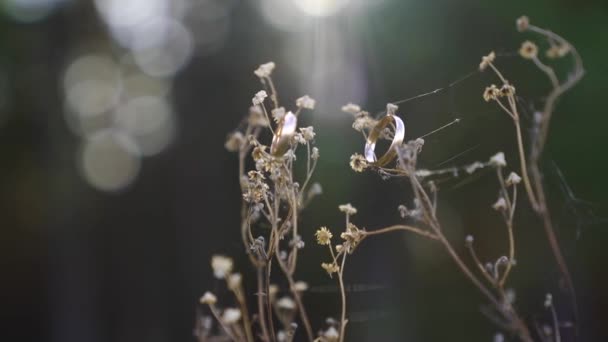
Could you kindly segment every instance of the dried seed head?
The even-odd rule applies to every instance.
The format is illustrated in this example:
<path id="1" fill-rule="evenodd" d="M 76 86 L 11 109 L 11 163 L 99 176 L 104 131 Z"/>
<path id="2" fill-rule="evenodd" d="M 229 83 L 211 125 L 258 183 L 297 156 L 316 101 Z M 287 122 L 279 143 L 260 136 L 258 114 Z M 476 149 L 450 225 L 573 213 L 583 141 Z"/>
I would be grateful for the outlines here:
<path id="1" fill-rule="evenodd" d="M 315 134 L 313 126 L 309 126 L 309 127 L 300 128 L 300 130 L 304 139 L 307 141 L 309 141 L 313 140 L 316 134 Z"/>
<path id="2" fill-rule="evenodd" d="M 212 256 L 211 264 L 214 274 L 215 278 L 222 279 L 226 277 L 226 276 L 230 274 L 233 268 L 233 261 L 231 258 L 221 255 Z"/>
<path id="3" fill-rule="evenodd" d="M 547 308 L 551 307 L 553 305 L 552 298 L 552 294 L 548 293 L 545 298 L 544 306 Z"/>
<path id="4" fill-rule="evenodd" d="M 301 97 L 296 100 L 296 106 L 300 108 L 306 109 L 310 109 L 310 110 L 314 109 L 316 102 L 317 101 L 307 95 Z"/>
<path id="5" fill-rule="evenodd" d="M 336 264 L 332 262 L 330 263 L 322 263 L 321 266 L 330 276 L 331 277 L 333 273 L 335 273 L 339 272 L 339 266 Z"/>
<path id="6" fill-rule="evenodd" d="M 240 288 L 242 281 L 242 275 L 239 273 L 232 273 L 234 274 L 230 274 L 227 278 L 227 284 L 228 288 L 234 291 Z"/>
<path id="7" fill-rule="evenodd" d="M 262 90 L 258 92 L 257 92 L 253 98 L 252 97 L 252 101 L 253 105 L 258 105 L 262 104 L 267 95 L 266 91 Z"/>
<path id="8" fill-rule="evenodd" d="M 337 329 L 335 327 L 331 326 L 326 330 L 323 333 L 324 342 L 335 342 L 339 340 L 339 333 Z"/>
<path id="9" fill-rule="evenodd" d="M 515 87 L 509 84 L 504 84 L 500 89 L 500 96 L 513 96 L 515 93 Z"/>
<path id="10" fill-rule="evenodd" d="M 497 100 L 501 93 L 499 89 L 495 86 L 497 85 L 492 84 L 491 86 L 487 87 L 486 88 L 483 94 L 483 99 L 487 102 L 488 102 L 492 100 Z"/>
<path id="11" fill-rule="evenodd" d="M 506 210 L 507 209 L 507 205 L 506 201 L 503 197 L 499 197 L 498 200 L 491 206 L 496 210 L 502 212 Z"/>
<path id="12" fill-rule="evenodd" d="M 471 235 L 467 235 L 465 239 L 465 243 L 467 246 L 471 246 L 472 245 L 474 241 L 474 237 Z"/>
<path id="13" fill-rule="evenodd" d="M 505 156 L 503 152 L 499 152 L 490 158 L 489 163 L 491 166 L 498 167 L 505 167 L 507 164 L 505 158 Z"/>
<path id="14" fill-rule="evenodd" d="M 390 103 L 388 103 L 386 109 L 387 107 L 387 114 L 392 115 L 394 115 L 396 112 L 398 108 L 398 106 L 394 104 Z"/>
<path id="15" fill-rule="evenodd" d="M 516 25 L 517 29 L 519 32 L 523 32 L 527 30 L 529 27 L 529 19 L 526 15 L 519 17 L 516 21 Z"/>
<path id="16" fill-rule="evenodd" d="M 519 53 L 523 58 L 527 59 L 531 59 L 536 58 L 538 52 L 538 48 L 533 42 L 529 41 L 524 41 L 526 42 L 523 42 L 519 51 Z"/>
<path id="17" fill-rule="evenodd" d="M 273 62 L 267 62 L 269 63 L 261 64 L 254 72 L 255 75 L 261 78 L 268 77 L 270 77 L 275 67 L 275 63 Z"/>
<path id="18" fill-rule="evenodd" d="M 277 302 L 277 306 L 279 309 L 288 310 L 295 310 L 296 306 L 296 303 L 289 297 L 281 297 Z"/>
<path id="19" fill-rule="evenodd" d="M 283 107 L 280 107 L 273 109 L 271 112 L 273 118 L 277 123 L 281 121 L 285 115 L 286 113 L 285 108 Z"/>
<path id="20" fill-rule="evenodd" d="M 249 110 L 248 123 L 251 126 L 258 126 L 265 127 L 269 126 L 269 123 L 259 105 L 253 105 L 255 106 L 251 106 Z"/>
<path id="21" fill-rule="evenodd" d="M 294 284 L 294 290 L 297 292 L 303 292 L 307 290 L 308 290 L 308 285 L 306 282 L 302 281 L 296 281 Z"/>
<path id="22" fill-rule="evenodd" d="M 361 155 L 357 153 L 353 154 L 350 158 L 350 165 L 352 169 L 356 172 L 362 172 L 368 167 L 367 160 Z"/>
<path id="23" fill-rule="evenodd" d="M 338 207 L 340 211 L 345 213 L 348 215 L 353 215 L 357 213 L 357 209 L 354 207 L 349 203 L 345 204 L 343 204 Z"/>
<path id="24" fill-rule="evenodd" d="M 312 148 L 311 159 L 316 160 L 320 157 L 319 150 L 317 147 L 314 147 Z"/>
<path id="25" fill-rule="evenodd" d="M 237 323 L 241 318 L 241 312 L 239 309 L 233 308 L 226 308 L 223 313 L 221 318 L 224 323 L 229 325 Z"/>
<path id="26" fill-rule="evenodd" d="M 214 305 L 217 301 L 217 297 L 212 293 L 208 291 L 204 293 L 204 294 L 199 300 L 201 304 L 212 305 Z"/>
<path id="27" fill-rule="evenodd" d="M 361 110 L 360 106 L 352 103 L 348 103 L 347 105 L 342 106 L 341 110 L 344 112 L 349 113 L 355 115 L 362 111 Z"/>
<path id="28" fill-rule="evenodd" d="M 326 228 L 328 227 L 321 227 L 321 228 L 317 230 L 315 234 L 317 241 L 318 245 L 328 245 L 331 243 L 331 239 L 333 236 L 331 232 Z"/>
<path id="29" fill-rule="evenodd" d="M 570 46 L 566 44 L 553 44 L 546 52 L 546 56 L 551 59 L 559 58 L 563 57 L 569 53 L 570 51 Z"/>
<path id="30" fill-rule="evenodd" d="M 229 134 L 224 146 L 227 150 L 231 152 L 235 152 L 239 150 L 243 145 L 245 142 L 245 138 L 242 133 L 237 131 L 231 134 Z"/>
<path id="31" fill-rule="evenodd" d="M 506 180 L 507 187 L 508 186 L 510 186 L 515 185 L 520 183 L 522 179 L 517 173 L 513 172 L 511 172 L 508 176 Z"/>
<path id="32" fill-rule="evenodd" d="M 496 56 L 493 50 L 487 55 L 482 57 L 482 60 L 480 64 L 479 65 L 479 70 L 482 71 L 483 71 L 495 60 Z"/>

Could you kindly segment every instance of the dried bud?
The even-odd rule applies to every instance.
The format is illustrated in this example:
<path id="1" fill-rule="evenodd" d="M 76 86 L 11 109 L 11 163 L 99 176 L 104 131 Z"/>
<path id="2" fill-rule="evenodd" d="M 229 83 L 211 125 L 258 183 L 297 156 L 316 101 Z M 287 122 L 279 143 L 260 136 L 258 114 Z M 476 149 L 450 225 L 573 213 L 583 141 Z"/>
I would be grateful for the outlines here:
<path id="1" fill-rule="evenodd" d="M 212 293 L 208 291 L 204 293 L 204 294 L 199 300 L 201 304 L 212 305 L 214 305 L 217 301 L 217 297 Z"/>
<path id="2" fill-rule="evenodd" d="M 348 103 L 347 105 L 342 106 L 341 110 L 344 112 L 349 113 L 354 115 L 358 114 L 361 110 L 360 106 L 352 103 Z"/>
<path id="3" fill-rule="evenodd" d="M 499 152 L 490 158 L 489 163 L 491 166 L 498 167 L 505 167 L 507 164 L 505 158 L 505 156 L 503 152 Z"/>
<path id="4" fill-rule="evenodd" d="M 398 108 L 398 106 L 394 104 L 390 103 L 388 103 L 386 109 L 387 107 L 387 114 L 392 115 L 394 115 L 396 112 Z"/>
<path id="5" fill-rule="evenodd" d="M 268 77 L 271 75 L 275 67 L 275 63 L 273 62 L 267 62 L 269 63 L 261 64 L 254 72 L 255 75 L 261 78 Z"/>
<path id="6" fill-rule="evenodd" d="M 508 186 L 510 186 L 515 185 L 520 183 L 522 179 L 517 173 L 513 172 L 511 172 L 508 176 L 506 180 L 507 187 Z"/>
<path id="7" fill-rule="evenodd" d="M 506 201 L 503 197 L 499 197 L 498 199 L 492 206 L 495 210 L 500 211 L 504 211 L 507 209 L 507 205 Z"/>
<path id="8" fill-rule="evenodd" d="M 527 30 L 529 27 L 529 18 L 526 16 L 520 16 L 516 21 L 516 25 L 517 29 L 519 32 L 523 32 Z"/>
<path id="9" fill-rule="evenodd" d="M 484 70 L 495 60 L 496 56 L 493 50 L 487 55 L 482 57 L 482 60 L 479 66 L 479 70 L 482 71 Z"/>
<path id="10" fill-rule="evenodd" d="M 354 207 L 349 203 L 346 204 L 340 205 L 338 206 L 339 210 L 349 215 L 353 215 L 357 213 L 357 209 Z"/>
<path id="11" fill-rule="evenodd" d="M 526 42 L 523 42 L 519 51 L 519 53 L 523 58 L 528 59 L 532 59 L 536 58 L 538 52 L 538 48 L 533 42 L 529 41 L 524 41 Z"/>
<path id="12" fill-rule="evenodd" d="M 314 99 L 307 95 L 301 97 L 296 100 L 296 106 L 300 108 L 309 109 L 314 109 L 316 102 Z"/>
<path id="13" fill-rule="evenodd" d="M 252 97 L 252 101 L 253 105 L 258 105 L 262 104 L 267 95 L 266 91 L 262 90 L 258 92 L 257 92 L 253 98 Z"/>
<path id="14" fill-rule="evenodd" d="M 212 256 L 211 264 L 215 278 L 222 279 L 229 275 L 232 270 L 233 266 L 233 261 L 231 258 L 221 255 Z"/>
<path id="15" fill-rule="evenodd" d="M 221 318 L 223 322 L 223 323 L 228 324 L 228 325 L 237 323 L 241 318 L 241 312 L 239 309 L 233 308 L 226 308 L 223 313 Z"/>

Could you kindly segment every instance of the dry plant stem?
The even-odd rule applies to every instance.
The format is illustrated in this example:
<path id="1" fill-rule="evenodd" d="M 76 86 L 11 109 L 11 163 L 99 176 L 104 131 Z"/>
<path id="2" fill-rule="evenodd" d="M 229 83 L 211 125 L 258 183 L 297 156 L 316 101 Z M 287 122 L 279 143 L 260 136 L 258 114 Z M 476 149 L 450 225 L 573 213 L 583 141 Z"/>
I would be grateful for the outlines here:
<path id="1" fill-rule="evenodd" d="M 568 47 L 572 56 L 574 64 L 573 71 L 563 83 L 555 83 L 549 73 L 548 76 L 552 80 L 553 88 L 547 97 L 545 101 L 541 117 L 538 123 L 538 134 L 533 141 L 530 153 L 530 170 L 533 180 L 536 192 L 539 199 L 539 204 L 535 209 L 537 213 L 542 219 L 544 228 L 551 248 L 557 263 L 570 293 L 575 319 L 578 320 L 578 308 L 575 291 L 572 279 L 555 234 L 549 210 L 546 201 L 542 174 L 539 163 L 542 155 L 548 134 L 551 118 L 553 114 L 556 102 L 561 95 L 578 83 L 584 74 L 584 69 L 581 57 L 575 47 L 562 37 L 550 31 L 531 25 L 530 24 L 529 30 L 537 33 L 551 40 Z"/>
<path id="2" fill-rule="evenodd" d="M 438 237 L 439 240 L 462 272 L 480 291 L 494 306 L 502 315 L 512 323 L 512 330 L 515 331 L 521 340 L 527 342 L 532 342 L 533 340 L 527 327 L 523 321 L 512 306 L 504 307 L 484 284 L 479 280 L 462 260 L 442 232 L 440 224 L 438 220 L 432 211 L 432 203 L 428 195 L 423 187 L 415 176 L 410 176 L 410 180 L 416 197 L 421 201 L 424 215 L 428 224 Z M 498 288 L 501 299 L 505 297 L 504 290 L 500 287 Z M 399 160 L 401 165 L 405 170 L 407 167 L 401 158 Z M 415 170 L 409 168 L 409 174 L 415 174 Z"/>
<path id="3" fill-rule="evenodd" d="M 270 298 L 269 284 L 270 284 L 271 262 L 273 260 L 269 260 L 266 265 L 266 274 L 265 289 L 266 297 L 265 295 L 266 300 L 268 320 L 270 333 L 272 341 L 276 341 L 276 337 L 275 332 L 273 319 L 272 312 L 273 314 Z"/>
<path id="4" fill-rule="evenodd" d="M 478 267 L 480 271 L 485 278 L 488 283 L 493 284 L 495 283 L 495 278 L 494 280 L 488 272 L 487 272 L 482 263 L 478 257 L 473 247 L 472 242 L 471 244 L 467 244 L 467 248 L 468 248 L 472 258 L 475 263 Z"/>
<path id="5" fill-rule="evenodd" d="M 439 237 L 431 232 L 415 227 L 404 225 L 395 225 L 387 227 L 371 231 L 367 231 L 363 232 L 365 237 L 370 236 L 382 234 L 395 231 L 409 231 L 422 236 L 435 240 L 439 240 Z"/>
<path id="6" fill-rule="evenodd" d="M 240 307 L 243 317 L 243 324 L 247 342 L 254 342 L 253 335 L 251 328 L 251 321 L 249 316 L 249 312 L 247 306 L 246 299 L 244 295 L 244 290 L 242 284 L 234 292 Z"/>
<path id="7" fill-rule="evenodd" d="M 276 248 L 275 252 L 276 258 L 280 268 L 281 268 L 289 283 L 290 289 L 293 295 L 296 302 L 301 319 L 305 328 L 306 332 L 309 342 L 313 342 L 314 336 L 307 313 L 301 299 L 300 293 L 295 289 L 295 281 L 292 274 L 290 273 L 287 265 L 280 259 L 279 254 L 279 249 L 278 244 L 274 246 Z"/>
<path id="8" fill-rule="evenodd" d="M 559 322 L 555 308 L 552 304 L 550 307 L 554 328 L 555 338 L 555 342 L 561 342 L 561 336 L 560 331 Z"/>
<path id="9" fill-rule="evenodd" d="M 341 316 L 340 333 L 339 342 L 344 342 L 346 323 L 347 325 L 346 314 L 346 297 L 343 278 L 343 275 L 347 253 L 344 253 L 342 257 L 341 267 L 338 273 L 338 277 L 341 295 L 342 306 L 341 309 Z"/>
<path id="10" fill-rule="evenodd" d="M 264 300 L 263 296 L 269 296 L 269 294 L 263 292 L 264 288 L 264 268 L 260 266 L 257 269 L 257 281 L 258 295 L 257 293 L 258 299 L 258 313 L 260 326 L 262 333 L 262 339 L 265 341 L 270 341 L 270 336 L 266 322 L 266 318 Z"/>
<path id="11" fill-rule="evenodd" d="M 211 311 L 213 315 L 220 324 L 225 333 L 229 336 L 228 337 L 234 341 L 238 341 L 235 337 L 230 328 L 222 321 L 218 311 L 215 305 L 209 305 Z"/>

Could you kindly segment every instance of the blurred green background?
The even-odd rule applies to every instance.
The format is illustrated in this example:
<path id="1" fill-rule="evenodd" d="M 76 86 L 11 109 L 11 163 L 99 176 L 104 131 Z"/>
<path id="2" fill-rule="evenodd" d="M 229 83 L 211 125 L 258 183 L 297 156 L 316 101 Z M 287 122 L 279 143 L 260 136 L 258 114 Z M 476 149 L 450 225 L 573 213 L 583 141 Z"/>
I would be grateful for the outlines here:
<path id="1" fill-rule="evenodd" d="M 463 165 L 504 150 L 510 167 L 516 165 L 513 127 L 507 116 L 481 100 L 484 87 L 497 81 L 488 73 L 477 73 L 453 86 L 447 86 L 476 70 L 481 57 L 493 49 L 500 55 L 496 63 L 517 88 L 527 129 L 531 113 L 540 107 L 550 85 L 537 69 L 514 54 L 523 40 L 536 37 L 515 31 L 515 19 L 525 13 L 536 24 L 560 33 L 580 50 L 587 72 L 581 83 L 562 98 L 556 111 L 545 156 L 545 175 L 558 234 L 577 288 L 580 314 L 581 341 L 606 341 L 605 317 L 608 306 L 605 244 L 608 240 L 607 181 L 605 83 L 608 78 L 608 2 L 588 0 L 537 1 L 301 0 L 97 0 L 2 0 L 0 26 L 0 258 L 5 272 L 1 282 L 3 341 L 191 341 L 199 295 L 221 287 L 212 277 L 208 259 L 215 253 L 231 255 L 246 275 L 249 266 L 239 238 L 239 194 L 236 157 L 223 149 L 225 138 L 247 112 L 251 98 L 261 87 L 252 71 L 260 64 L 271 60 L 276 63 L 275 78 L 284 105 L 293 108 L 293 100 L 307 93 L 318 101 L 317 109 L 303 118 L 303 125 L 314 124 L 321 157 L 315 178 L 325 189 L 303 218 L 305 247 L 297 278 L 308 280 L 312 290 L 305 296 L 315 327 L 320 327 L 326 316 L 338 316 L 338 292 L 319 266 L 327 252 L 312 242 L 315 229 L 324 224 L 338 232 L 343 219 L 336 206 L 349 202 L 360 209 L 353 222 L 369 230 L 399 222 L 398 204 L 412 205 L 408 186 L 399 180 L 384 181 L 372 173 L 356 174 L 347 166 L 350 154 L 362 151 L 363 141 L 339 107 L 353 101 L 372 112 L 381 111 L 387 103 L 444 87 L 439 93 L 400 105 L 408 139 L 418 137 L 458 117 L 462 122 L 426 139 L 421 164 L 429 168 Z M 479 311 L 483 300 L 438 246 L 417 237 L 394 234 L 365 242 L 348 263 L 345 276 L 349 285 L 349 341 L 491 341 L 498 330 Z M 439 211 L 447 233 L 459 248 L 466 234 L 474 234 L 481 258 L 491 260 L 505 253 L 506 235 L 499 216 L 489 207 L 496 199 L 497 183 L 491 172 L 464 181 L 454 180 L 441 187 Z M 545 323 L 548 317 L 542 306 L 545 294 L 552 291 L 560 316 L 572 317 L 565 295 L 559 291 L 558 273 L 538 221 L 522 197 L 516 220 L 518 260 L 510 285 L 517 291 L 517 305 L 527 320 Z M 575 196 L 564 192 L 564 179 Z"/>

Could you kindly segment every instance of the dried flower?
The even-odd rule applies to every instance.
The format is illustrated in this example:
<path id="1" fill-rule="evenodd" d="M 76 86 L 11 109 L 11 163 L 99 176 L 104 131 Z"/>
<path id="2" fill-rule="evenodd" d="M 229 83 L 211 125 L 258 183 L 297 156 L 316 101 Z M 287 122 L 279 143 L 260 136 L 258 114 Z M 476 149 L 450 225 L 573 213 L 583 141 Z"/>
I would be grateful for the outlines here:
<path id="1" fill-rule="evenodd" d="M 387 114 L 392 115 L 394 115 L 398 108 L 398 106 L 394 104 L 390 103 L 388 103 L 386 107 L 387 109 Z"/>
<path id="2" fill-rule="evenodd" d="M 482 71 L 484 70 L 495 60 L 496 56 L 493 50 L 487 55 L 482 57 L 482 60 L 479 66 L 479 70 Z"/>
<path id="3" fill-rule="evenodd" d="M 331 243 L 331 239 L 333 236 L 331 232 L 326 228 L 328 227 L 321 227 L 321 228 L 317 230 L 315 234 L 317 241 L 318 245 L 328 245 Z"/>
<path id="4" fill-rule="evenodd" d="M 273 118 L 277 123 L 281 121 L 285 115 L 286 114 L 285 109 L 284 107 L 280 107 L 273 109 L 271 112 L 271 114 Z"/>
<path id="5" fill-rule="evenodd" d="M 266 146 L 262 145 L 258 145 L 260 146 L 256 146 L 252 151 L 252 154 L 251 154 L 254 161 L 259 161 L 257 160 L 263 159 L 267 157 L 267 153 L 265 152 Z"/>
<path id="6" fill-rule="evenodd" d="M 308 290 L 308 285 L 306 282 L 302 281 L 296 281 L 294 284 L 294 288 L 293 290 L 297 292 L 303 292 L 307 290 Z"/>
<path id="7" fill-rule="evenodd" d="M 269 126 L 269 123 L 264 114 L 262 110 L 258 105 L 255 105 L 250 107 L 249 111 L 248 124 L 252 126 L 258 126 L 265 127 Z"/>
<path id="8" fill-rule="evenodd" d="M 208 291 L 204 293 L 204 294 L 199 300 L 201 304 L 214 305 L 217 301 L 217 297 L 212 293 Z"/>
<path id="9" fill-rule="evenodd" d="M 503 152 L 499 152 L 490 158 L 489 163 L 491 166 L 498 167 L 505 167 L 507 164 L 505 158 L 505 156 Z"/>
<path id="10" fill-rule="evenodd" d="M 275 284 L 270 284 L 268 290 L 269 293 L 268 294 L 271 299 L 274 298 L 279 291 L 279 287 Z"/>
<path id="11" fill-rule="evenodd" d="M 237 131 L 229 135 L 224 145 L 227 150 L 231 152 L 235 152 L 239 150 L 245 141 L 245 138 L 242 133 Z"/>
<path id="12" fill-rule="evenodd" d="M 361 131 L 365 129 L 371 129 L 376 125 L 378 121 L 372 118 L 366 113 L 365 115 L 358 116 L 353 123 L 352 126 L 356 131 Z"/>
<path id="13" fill-rule="evenodd" d="M 348 215 L 353 215 L 357 213 L 357 209 L 354 207 L 349 203 L 345 204 L 339 205 L 339 210 L 347 214 Z"/>
<path id="14" fill-rule="evenodd" d="M 321 266 L 330 276 L 330 278 L 332 274 L 335 273 L 339 272 L 339 266 L 336 264 L 332 262 L 333 263 L 322 263 Z"/>
<path id="15" fill-rule="evenodd" d="M 500 92 L 500 96 L 513 96 L 515 93 L 515 87 L 509 84 L 505 84 L 501 87 Z"/>
<path id="16" fill-rule="evenodd" d="M 306 141 L 310 141 L 314 139 L 315 135 L 315 133 L 312 125 L 308 127 L 300 128 L 301 134 L 302 132 L 303 137 Z"/>
<path id="17" fill-rule="evenodd" d="M 211 264 L 215 278 L 222 279 L 229 275 L 232 270 L 233 266 L 233 261 L 231 258 L 221 255 L 212 256 Z"/>
<path id="18" fill-rule="evenodd" d="M 538 48 L 533 42 L 529 41 L 524 41 L 526 42 L 523 42 L 519 51 L 519 53 L 523 58 L 527 59 L 531 59 L 536 58 L 538 52 Z"/>
<path id="19" fill-rule="evenodd" d="M 320 157 L 319 150 L 317 147 L 314 147 L 312 148 L 311 159 L 316 160 Z"/>
<path id="20" fill-rule="evenodd" d="M 333 326 L 330 326 L 327 330 L 323 332 L 324 342 L 335 342 L 339 340 L 339 333 L 337 329 Z"/>
<path id="21" fill-rule="evenodd" d="M 492 84 L 491 86 L 487 87 L 486 88 L 483 94 L 483 98 L 487 103 L 491 100 L 495 100 L 501 95 L 500 90 L 495 86 L 497 85 Z"/>
<path id="22" fill-rule="evenodd" d="M 341 244 L 339 244 L 335 246 L 335 248 L 338 253 L 342 253 L 344 250 L 344 246 Z"/>
<path id="23" fill-rule="evenodd" d="M 307 95 L 301 97 L 296 100 L 296 106 L 300 108 L 309 109 L 314 109 L 316 102 L 314 99 Z"/>
<path id="24" fill-rule="evenodd" d="M 363 156 L 357 153 L 353 154 L 350 158 L 350 165 L 352 169 L 356 172 L 363 172 L 367 167 L 368 166 L 367 161 Z"/>
<path id="25" fill-rule="evenodd" d="M 258 92 L 257 92 L 253 98 L 252 97 L 252 101 L 253 105 L 258 105 L 262 104 L 267 95 L 266 91 L 262 90 Z"/>
<path id="26" fill-rule="evenodd" d="M 361 110 L 360 106 L 352 103 L 348 103 L 347 105 L 342 106 L 341 110 L 344 112 L 349 113 L 354 115 L 360 112 Z"/>
<path id="27" fill-rule="evenodd" d="M 233 308 L 226 308 L 223 313 L 221 318 L 224 323 L 229 325 L 237 323 L 241 318 L 241 312 L 239 309 Z"/>
<path id="28" fill-rule="evenodd" d="M 492 205 L 493 209 L 494 209 L 498 211 L 504 211 L 507 209 L 507 205 L 506 201 L 503 197 L 499 197 L 497 201 Z"/>
<path id="29" fill-rule="evenodd" d="M 304 137 L 302 133 L 296 133 L 293 138 L 293 139 L 295 142 L 296 143 L 304 145 L 306 144 L 306 139 L 305 141 Z"/>
<path id="30" fill-rule="evenodd" d="M 234 291 L 240 288 L 242 281 L 242 275 L 239 273 L 232 273 L 234 274 L 230 274 L 227 278 L 227 284 L 228 288 Z"/>
<path id="31" fill-rule="evenodd" d="M 518 31 L 521 32 L 525 31 L 528 29 L 529 25 L 529 18 L 526 16 L 520 16 L 516 21 L 516 26 Z"/>
<path id="32" fill-rule="evenodd" d="M 570 46 L 566 44 L 553 44 L 546 52 L 547 57 L 552 59 L 564 57 L 566 55 L 570 52 Z"/>
<path id="33" fill-rule="evenodd" d="M 352 254 L 354 250 L 358 245 L 364 237 L 363 231 L 353 224 L 349 223 L 346 229 L 346 231 L 341 234 L 341 238 L 345 240 L 343 247 L 345 251 Z"/>
<path id="34" fill-rule="evenodd" d="M 544 306 L 547 308 L 551 307 L 553 304 L 552 294 L 548 293 L 547 292 L 545 299 Z"/>
<path id="35" fill-rule="evenodd" d="M 295 310 L 296 306 L 295 302 L 289 297 L 281 297 L 277 302 L 277 307 L 284 310 Z"/>
<path id="36" fill-rule="evenodd" d="M 508 186 L 515 185 L 520 183 L 522 179 L 517 173 L 513 172 L 511 172 L 508 176 L 506 180 L 507 187 Z"/>
<path id="37" fill-rule="evenodd" d="M 254 72 L 255 75 L 261 78 L 268 77 L 271 75 L 275 67 L 275 63 L 273 62 L 267 62 L 269 63 L 261 64 Z"/>
<path id="38" fill-rule="evenodd" d="M 467 235 L 465 239 L 465 244 L 468 246 L 472 245 L 474 241 L 474 237 L 471 235 Z"/>

